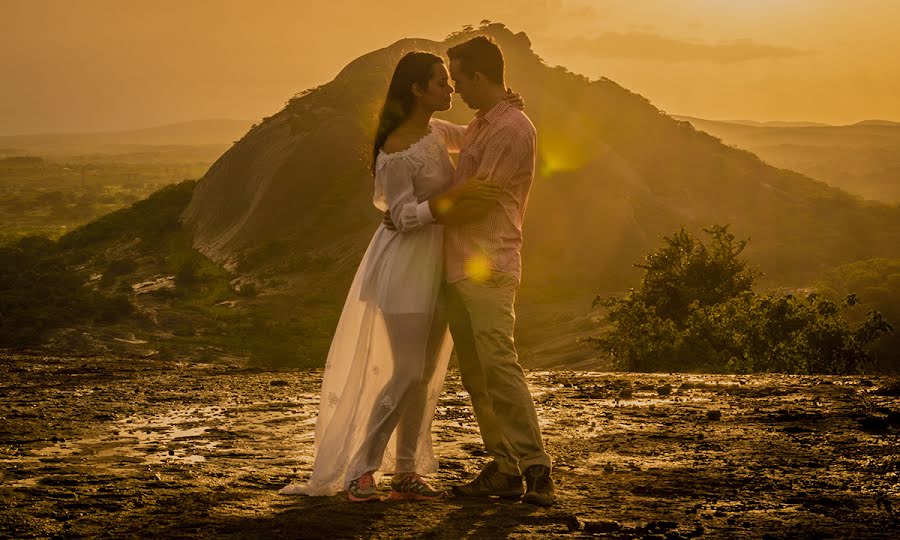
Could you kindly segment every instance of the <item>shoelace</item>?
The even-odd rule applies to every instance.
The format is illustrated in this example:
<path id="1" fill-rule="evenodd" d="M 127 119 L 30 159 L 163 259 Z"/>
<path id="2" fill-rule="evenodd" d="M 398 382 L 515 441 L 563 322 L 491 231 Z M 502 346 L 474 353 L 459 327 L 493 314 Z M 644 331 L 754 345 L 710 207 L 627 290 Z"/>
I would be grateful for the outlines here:
<path id="1" fill-rule="evenodd" d="M 539 469 L 531 469 L 529 468 L 526 472 L 526 483 L 531 485 L 534 489 L 542 487 L 547 483 L 546 479 L 543 476 L 543 471 Z"/>
<path id="2" fill-rule="evenodd" d="M 425 490 L 432 491 L 430 487 L 422 478 L 418 473 L 414 473 L 404 478 L 398 487 L 402 490 L 421 492 Z"/>

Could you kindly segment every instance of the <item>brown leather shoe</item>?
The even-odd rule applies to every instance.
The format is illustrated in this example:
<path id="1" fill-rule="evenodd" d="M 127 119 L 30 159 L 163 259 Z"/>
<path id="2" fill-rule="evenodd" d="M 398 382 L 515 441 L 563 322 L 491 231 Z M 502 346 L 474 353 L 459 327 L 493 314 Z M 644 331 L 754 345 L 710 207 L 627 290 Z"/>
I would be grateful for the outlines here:
<path id="1" fill-rule="evenodd" d="M 527 488 L 526 492 L 522 499 L 525 502 L 541 506 L 552 506 L 556 500 L 554 483 L 550 475 L 550 468 L 543 465 L 532 465 L 526 469 L 524 475 Z"/>
<path id="2" fill-rule="evenodd" d="M 462 497 L 486 497 L 495 496 L 503 498 L 520 498 L 524 492 L 522 478 L 518 475 L 511 475 L 500 472 L 497 463 L 492 461 L 483 469 L 475 479 L 467 484 L 452 486 L 452 492 L 456 495 Z"/>

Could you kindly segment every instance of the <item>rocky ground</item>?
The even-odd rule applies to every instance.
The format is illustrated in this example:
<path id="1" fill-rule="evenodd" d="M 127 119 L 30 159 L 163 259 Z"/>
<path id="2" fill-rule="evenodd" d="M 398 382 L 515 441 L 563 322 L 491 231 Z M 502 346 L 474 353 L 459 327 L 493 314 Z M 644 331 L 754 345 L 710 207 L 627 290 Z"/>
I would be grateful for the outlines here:
<path id="1" fill-rule="evenodd" d="M 759 538 L 894 538 L 900 528 L 900 445 L 900 380 L 883 377 L 742 376 L 541 371 L 529 374 L 558 484 L 559 504 L 546 510 L 517 502 L 449 499 L 428 503 L 389 502 L 349 503 L 344 497 L 316 498 L 278 495 L 278 488 L 309 473 L 320 371 L 278 370 L 121 357 L 53 357 L 6 353 L 0 356 L 0 535 L 19 538 L 47 537 L 430 538 Z M 444 488 L 473 476 L 486 460 L 467 400 L 456 373 L 451 371 L 433 430 L 442 468 L 432 482 Z"/>

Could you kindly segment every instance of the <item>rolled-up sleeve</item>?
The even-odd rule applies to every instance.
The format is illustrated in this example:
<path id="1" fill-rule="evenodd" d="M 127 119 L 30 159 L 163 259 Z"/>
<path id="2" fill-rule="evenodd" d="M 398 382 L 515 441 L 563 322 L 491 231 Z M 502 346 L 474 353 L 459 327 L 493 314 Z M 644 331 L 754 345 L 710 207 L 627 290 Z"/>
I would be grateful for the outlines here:
<path id="1" fill-rule="evenodd" d="M 393 223 L 399 232 L 408 232 L 435 221 L 427 201 L 419 202 L 414 193 L 413 177 L 418 165 L 413 161 L 400 156 L 386 161 L 376 172 L 376 184 L 375 203 L 380 209 L 389 211 Z"/>

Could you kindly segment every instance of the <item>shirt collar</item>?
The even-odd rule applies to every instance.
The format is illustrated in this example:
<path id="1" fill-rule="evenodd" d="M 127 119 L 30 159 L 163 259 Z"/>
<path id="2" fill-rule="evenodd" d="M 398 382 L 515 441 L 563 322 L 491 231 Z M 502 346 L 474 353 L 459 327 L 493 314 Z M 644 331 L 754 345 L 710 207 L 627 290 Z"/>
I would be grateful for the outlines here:
<path id="1" fill-rule="evenodd" d="M 498 119 L 513 106 L 505 100 L 501 100 L 486 112 L 476 111 L 475 116 L 486 122 L 491 123 L 495 122 Z"/>

